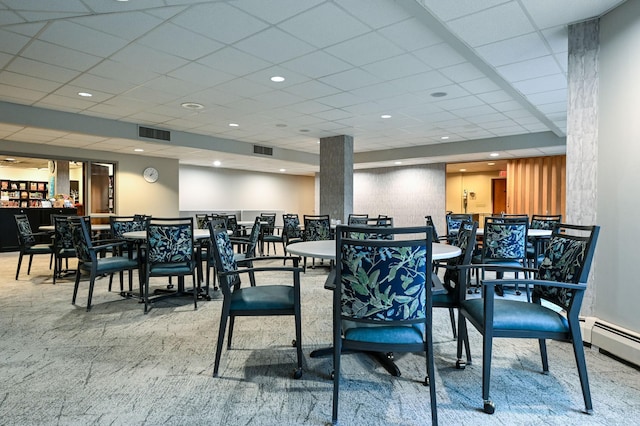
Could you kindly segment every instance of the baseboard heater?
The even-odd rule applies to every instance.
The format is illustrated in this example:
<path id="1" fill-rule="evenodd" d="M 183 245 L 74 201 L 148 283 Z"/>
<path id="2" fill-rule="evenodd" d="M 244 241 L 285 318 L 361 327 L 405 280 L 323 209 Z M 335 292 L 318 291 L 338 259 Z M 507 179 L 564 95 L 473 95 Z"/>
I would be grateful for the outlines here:
<path id="1" fill-rule="evenodd" d="M 586 317 L 580 319 L 581 323 L 581 329 L 584 342 L 596 347 L 603 351 L 623 360 L 640 367 L 640 334 L 623 328 L 619 326 L 602 320 L 596 317 Z"/>

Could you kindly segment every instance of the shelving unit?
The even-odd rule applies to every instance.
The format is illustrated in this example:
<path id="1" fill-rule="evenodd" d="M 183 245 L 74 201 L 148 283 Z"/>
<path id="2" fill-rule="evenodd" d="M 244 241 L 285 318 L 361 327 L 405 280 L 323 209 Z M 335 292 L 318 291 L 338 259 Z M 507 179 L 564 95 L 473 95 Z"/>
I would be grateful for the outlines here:
<path id="1" fill-rule="evenodd" d="M 8 207 L 19 208 L 37 208 L 42 206 L 42 200 L 46 199 L 48 187 L 48 183 L 43 181 L 10 180 L 4 179 L 0 179 L 0 207 L 4 208 Z"/>

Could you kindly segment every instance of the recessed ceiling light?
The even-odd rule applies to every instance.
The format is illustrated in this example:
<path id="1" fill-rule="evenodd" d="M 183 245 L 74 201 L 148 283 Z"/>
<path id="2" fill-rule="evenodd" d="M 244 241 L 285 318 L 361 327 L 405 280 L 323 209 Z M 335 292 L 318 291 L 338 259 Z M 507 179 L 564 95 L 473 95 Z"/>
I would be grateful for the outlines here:
<path id="1" fill-rule="evenodd" d="M 281 82 L 285 81 L 285 78 L 281 76 L 273 76 L 272 78 L 271 76 L 271 81 L 276 82 Z"/>
<path id="2" fill-rule="evenodd" d="M 402 163 L 401 161 L 397 161 L 395 162 L 394 163 L 394 164 L 399 165 L 403 164 Z"/>
<path id="3" fill-rule="evenodd" d="M 490 162 L 488 163 L 487 164 L 487 165 L 492 166 L 496 165 L 495 164 L 495 162 Z"/>
<path id="4" fill-rule="evenodd" d="M 308 129 L 301 129 L 298 131 L 305 133 L 311 131 Z"/>
<path id="5" fill-rule="evenodd" d="M 447 140 L 451 137 L 447 136 L 443 136 L 439 139 L 443 140 Z"/>
<path id="6" fill-rule="evenodd" d="M 218 160 L 217 160 L 213 162 L 213 165 L 217 167 L 221 165 L 221 162 Z"/>
<path id="7" fill-rule="evenodd" d="M 229 123 L 229 126 L 232 127 L 239 127 L 239 124 L 235 123 Z"/>
<path id="8" fill-rule="evenodd" d="M 283 128 L 288 126 L 285 124 L 280 123 L 275 125 L 277 126 L 275 127 L 278 127 Z"/>
<path id="9" fill-rule="evenodd" d="M 92 97 L 92 94 L 87 92 L 78 92 L 78 95 L 82 97 Z"/>
<path id="10" fill-rule="evenodd" d="M 144 149 L 138 148 L 134 149 L 135 152 L 144 152 Z"/>
<path id="11" fill-rule="evenodd" d="M 387 119 L 392 117 L 392 116 L 388 114 L 384 114 L 380 116 L 383 119 Z"/>
<path id="12" fill-rule="evenodd" d="M 9 161 L 15 161 L 15 158 L 9 157 L 8 157 L 4 160 Z"/>
<path id="13" fill-rule="evenodd" d="M 490 153 L 489 156 L 492 157 L 497 157 L 501 154 L 497 153 L 493 152 L 495 153 Z"/>
<path id="14" fill-rule="evenodd" d="M 287 169 L 282 168 L 278 171 L 283 172 L 287 171 L 285 170 Z"/>
<path id="15" fill-rule="evenodd" d="M 464 168 L 459 169 L 460 172 L 466 172 L 466 169 Z"/>
<path id="16" fill-rule="evenodd" d="M 181 104 L 182 107 L 187 109 L 196 110 L 203 109 L 204 107 L 204 105 L 194 102 L 185 102 Z"/>
<path id="17" fill-rule="evenodd" d="M 440 97 L 444 97 L 448 95 L 447 94 L 446 92 L 434 92 L 430 94 L 432 95 L 430 96 L 438 98 Z"/>

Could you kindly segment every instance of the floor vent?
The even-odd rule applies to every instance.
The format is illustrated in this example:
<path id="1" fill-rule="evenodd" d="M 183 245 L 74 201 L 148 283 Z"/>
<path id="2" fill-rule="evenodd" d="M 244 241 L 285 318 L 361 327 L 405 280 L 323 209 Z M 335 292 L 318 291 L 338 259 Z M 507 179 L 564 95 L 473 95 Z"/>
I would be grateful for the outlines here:
<path id="1" fill-rule="evenodd" d="M 139 126 L 139 137 L 143 137 L 146 138 L 159 140 L 170 141 L 170 131 L 151 128 L 147 127 Z"/>
<path id="2" fill-rule="evenodd" d="M 254 154 L 266 155 L 271 156 L 273 155 L 273 148 L 263 146 L 255 145 L 254 144 L 253 149 Z"/>

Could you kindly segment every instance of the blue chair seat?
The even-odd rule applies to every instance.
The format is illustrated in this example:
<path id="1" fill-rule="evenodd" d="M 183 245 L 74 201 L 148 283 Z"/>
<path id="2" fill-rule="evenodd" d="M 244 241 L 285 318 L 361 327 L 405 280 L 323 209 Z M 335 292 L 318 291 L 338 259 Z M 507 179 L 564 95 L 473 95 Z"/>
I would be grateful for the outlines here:
<path id="1" fill-rule="evenodd" d="M 423 334 L 424 328 L 422 324 L 410 326 L 388 326 L 373 324 L 359 323 L 351 321 L 343 321 L 342 324 L 344 337 L 346 340 L 375 343 L 390 344 L 420 344 L 424 342 Z"/>
<path id="2" fill-rule="evenodd" d="M 263 285 L 261 286 L 241 288 L 233 292 L 231 298 L 231 310 L 236 311 L 275 310 L 282 310 L 289 309 L 293 310 L 294 306 L 294 287 L 285 285 Z"/>
<path id="3" fill-rule="evenodd" d="M 493 325 L 494 331 L 516 331 L 521 330 L 560 333 L 569 333 L 569 325 L 567 320 L 564 316 L 553 310 L 535 303 L 524 303 L 520 301 L 497 299 L 494 302 L 494 318 Z M 473 319 L 479 323 L 484 324 L 483 299 L 471 299 L 462 302 L 462 306 L 468 315 L 465 316 Z"/>
<path id="4" fill-rule="evenodd" d="M 26 248 L 24 252 L 27 254 L 50 254 L 52 251 L 52 245 L 48 244 L 36 244 Z"/>
<path id="5" fill-rule="evenodd" d="M 130 259 L 128 257 L 112 256 L 114 257 L 109 257 L 98 259 L 97 264 L 96 270 L 97 274 L 101 274 L 114 272 L 118 272 L 122 270 L 133 269 L 137 269 L 138 263 L 136 260 Z M 79 265 L 80 269 L 87 271 L 91 271 L 91 262 L 87 263 L 83 263 Z"/>
<path id="6" fill-rule="evenodd" d="M 191 274 L 193 270 L 193 265 L 190 263 L 177 264 L 157 265 L 153 266 L 151 271 L 153 275 L 158 276 L 176 276 L 184 274 Z"/>

